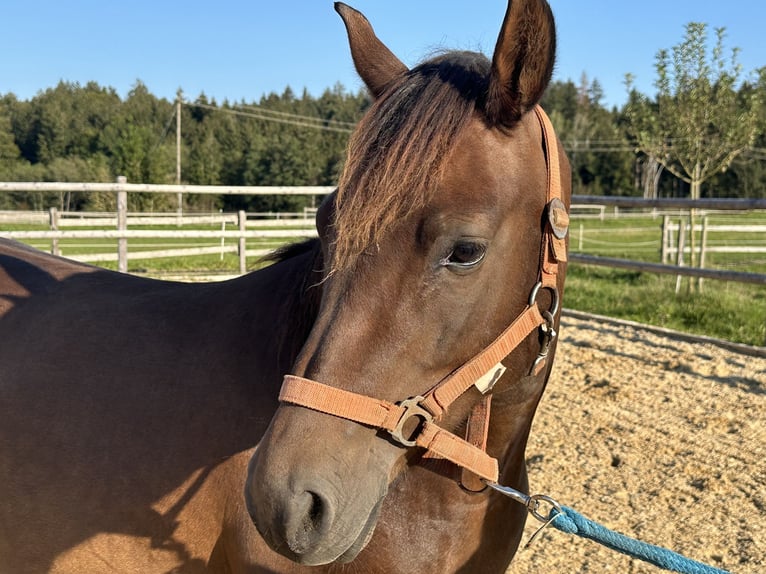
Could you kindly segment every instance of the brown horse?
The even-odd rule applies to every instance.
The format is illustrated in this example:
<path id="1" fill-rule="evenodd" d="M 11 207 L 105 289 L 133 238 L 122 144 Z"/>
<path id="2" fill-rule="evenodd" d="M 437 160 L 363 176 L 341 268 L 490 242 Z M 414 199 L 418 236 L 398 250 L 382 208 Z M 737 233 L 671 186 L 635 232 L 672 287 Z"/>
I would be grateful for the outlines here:
<path id="1" fill-rule="evenodd" d="M 486 451 L 499 461 L 498 482 L 526 491 L 524 450 L 533 414 L 546 383 L 556 339 L 541 370 L 532 367 L 558 321 L 555 292 L 563 289 L 565 264 L 541 290 L 535 289 L 547 269 L 549 246 L 548 180 L 568 175 L 567 162 L 532 111 L 550 78 L 554 49 L 553 20 L 545 0 L 512 0 L 492 60 L 470 53 L 446 54 L 408 71 L 378 40 L 361 14 L 337 4 L 348 30 L 354 62 L 376 101 L 353 137 L 339 191 L 323 204 L 317 222 L 321 238 L 283 252 L 274 265 L 230 282 L 199 286 L 152 281 L 84 266 L 0 240 L 0 543 L 0 572 L 297 572 L 306 570 L 372 572 L 503 572 L 517 548 L 526 510 L 467 476 L 457 481 L 454 465 L 419 447 L 404 448 L 388 434 L 355 422 L 278 400 L 282 374 L 289 373 L 393 403 L 425 393 L 492 342 L 531 301 L 550 311 L 546 333 L 533 329 L 504 361 L 506 372 L 494 385 Z M 436 423 L 448 431 L 463 431 L 475 404 L 487 404 L 479 389 L 465 391 Z M 413 437 L 431 423 L 400 431 Z M 563 200 L 569 197 L 568 177 L 561 177 Z"/>
<path id="2" fill-rule="evenodd" d="M 527 486 L 524 452 L 532 418 L 550 370 L 553 347 L 542 370 L 532 367 L 558 324 L 558 294 L 563 290 L 569 170 L 563 154 L 535 107 L 550 79 L 555 51 L 554 22 L 545 0 L 510 0 L 492 61 L 477 53 L 447 53 L 409 70 L 377 39 L 365 17 L 345 5 L 335 4 L 347 27 L 354 64 L 376 101 L 353 134 L 336 198 L 319 211 L 318 225 L 325 261 L 322 302 L 316 322 L 280 393 L 281 403 L 250 465 L 245 495 L 253 521 L 271 548 L 299 564 L 312 565 L 351 562 L 351 572 L 504 572 L 516 550 L 524 521 L 525 508 L 471 480 L 455 480 L 453 461 L 467 468 L 483 456 L 465 446 L 453 433 L 473 432 L 475 407 L 486 412 L 489 401 L 463 376 L 489 355 L 497 355 L 497 336 L 537 304 L 538 287 L 545 286 L 542 307 L 550 311 L 548 328 L 523 332 L 504 361 L 505 374 L 495 382 L 486 448 L 499 467 L 473 473 L 526 492 Z M 564 187 L 551 202 L 551 185 Z"/>

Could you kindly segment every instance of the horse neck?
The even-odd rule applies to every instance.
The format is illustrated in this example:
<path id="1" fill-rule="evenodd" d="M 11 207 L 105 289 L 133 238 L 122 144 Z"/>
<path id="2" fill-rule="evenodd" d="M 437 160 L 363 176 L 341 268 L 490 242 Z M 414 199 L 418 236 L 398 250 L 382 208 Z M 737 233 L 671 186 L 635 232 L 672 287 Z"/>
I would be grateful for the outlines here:
<path id="1" fill-rule="evenodd" d="M 241 309 L 257 309 L 251 321 L 256 328 L 268 330 L 268 337 L 260 337 L 258 342 L 264 344 L 266 352 L 278 355 L 282 374 L 288 372 L 310 331 L 317 316 L 321 294 L 321 246 L 317 240 L 304 244 L 306 249 L 298 248 L 274 256 L 272 264 L 232 282 L 233 286 L 238 293 L 232 297 L 232 301 L 246 300 L 238 305 Z"/>

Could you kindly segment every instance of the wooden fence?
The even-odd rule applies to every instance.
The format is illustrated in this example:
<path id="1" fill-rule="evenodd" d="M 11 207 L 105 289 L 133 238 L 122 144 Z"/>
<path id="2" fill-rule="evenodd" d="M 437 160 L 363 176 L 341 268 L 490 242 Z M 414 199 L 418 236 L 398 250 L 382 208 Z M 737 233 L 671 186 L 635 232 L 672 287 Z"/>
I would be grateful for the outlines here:
<path id="1" fill-rule="evenodd" d="M 253 227 L 274 226 L 275 220 L 263 219 L 250 221 L 245 211 L 240 211 L 235 215 L 229 214 L 216 216 L 186 217 L 185 223 L 201 224 L 221 223 L 221 230 L 162 229 L 127 229 L 128 218 L 126 214 L 116 214 L 117 227 L 113 230 L 103 229 L 96 230 L 84 229 L 58 229 L 58 218 L 52 213 L 50 217 L 51 229 L 34 231 L 4 231 L 2 235 L 16 239 L 42 239 L 51 241 L 51 253 L 60 255 L 58 240 L 63 239 L 118 239 L 118 252 L 80 255 L 73 258 L 85 262 L 117 261 L 120 272 L 127 272 L 129 259 L 151 259 L 237 252 L 239 259 L 239 273 L 245 273 L 247 268 L 246 261 L 247 257 L 267 255 L 269 249 L 246 249 L 246 240 L 276 238 L 286 240 L 316 236 L 313 219 L 280 219 L 281 223 L 298 229 L 247 229 Z M 128 253 L 128 242 L 130 238 L 171 239 L 187 238 L 192 239 L 212 239 L 221 240 L 221 246 L 168 249 Z M 165 218 L 152 218 L 144 216 L 134 219 L 145 225 L 165 225 Z M 238 245 L 224 245 L 225 239 L 235 239 Z M 226 229 L 226 223 L 235 224 L 235 229 Z"/>
<path id="2" fill-rule="evenodd" d="M 117 227 L 118 219 L 116 212 L 62 212 L 55 208 L 51 208 L 47 211 L 26 211 L 0 210 L 0 225 L 25 224 L 29 225 L 48 226 L 52 229 L 79 227 Z M 299 225 L 312 227 L 316 213 L 316 208 L 305 208 L 300 212 L 268 212 L 248 213 L 247 227 L 286 227 Z M 179 217 L 176 213 L 166 212 L 128 212 L 126 216 L 128 227 L 139 226 L 166 226 L 179 225 Z M 237 213 L 220 211 L 216 213 L 187 213 L 180 216 L 180 225 L 238 225 Z"/>
<path id="3" fill-rule="evenodd" d="M 116 223 L 115 230 L 61 230 L 61 221 L 68 221 L 68 217 L 63 218 L 53 209 L 49 215 L 50 231 L 13 231 L 3 232 L 4 236 L 19 239 L 51 239 L 51 249 L 54 254 L 58 253 L 58 240 L 65 238 L 89 238 L 118 239 L 117 255 L 100 254 L 77 257 L 79 260 L 91 262 L 117 260 L 119 272 L 127 272 L 129 259 L 138 258 L 142 259 L 230 252 L 236 250 L 239 256 L 239 272 L 246 272 L 246 257 L 264 255 L 268 250 L 246 250 L 246 240 L 256 238 L 282 238 L 309 237 L 316 234 L 313 225 L 296 230 L 248 230 L 248 218 L 244 211 L 237 212 L 235 230 L 228 230 L 224 227 L 231 216 L 222 216 L 222 230 L 138 230 L 128 229 L 129 220 L 127 194 L 132 192 L 153 193 L 235 195 L 327 195 L 336 188 L 329 186 L 197 186 L 150 184 L 129 184 L 122 177 L 115 183 L 10 182 L 0 182 L 0 191 L 55 192 L 69 191 L 90 192 L 112 192 L 116 194 L 117 211 L 108 224 Z M 237 239 L 237 246 L 207 247 L 141 252 L 128 256 L 128 239 L 133 238 L 185 238 Z M 190 216 L 179 212 L 175 214 L 166 214 L 166 223 L 173 222 L 179 226 L 189 221 Z M 299 222 L 291 220 L 290 224 L 301 226 Z M 273 226 L 275 221 L 270 221 L 268 225 Z"/>
<path id="4" fill-rule="evenodd" d="M 575 263 L 663 274 L 729 281 L 762 285 L 766 285 L 766 274 L 753 273 L 703 268 L 705 261 L 704 253 L 717 252 L 742 253 L 765 253 L 766 248 L 759 246 L 707 246 L 707 234 L 714 229 L 718 231 L 732 231 L 736 227 L 736 231 L 749 232 L 766 230 L 766 226 L 707 226 L 703 216 L 703 223 L 695 227 L 695 231 L 702 231 L 702 244 L 706 246 L 700 257 L 701 267 L 689 267 L 685 265 L 684 253 L 689 253 L 690 248 L 687 244 L 685 232 L 689 230 L 689 226 L 672 222 L 670 216 L 662 214 L 670 210 L 679 210 L 687 213 L 691 210 L 742 212 L 757 210 L 766 210 L 766 199 L 704 199 L 696 200 L 671 198 L 649 199 L 630 197 L 600 196 L 572 196 L 573 205 L 586 206 L 601 206 L 645 212 L 650 212 L 655 216 L 663 216 L 661 251 L 660 255 L 662 263 L 650 263 L 631 260 L 571 253 L 568 258 Z M 673 255 L 676 255 L 676 264 L 669 263 Z M 673 234 L 674 230 L 678 235 L 679 243 Z"/>
<path id="5" fill-rule="evenodd" d="M 704 267 L 706 253 L 766 253 L 766 225 L 708 225 L 708 217 L 702 217 L 702 224 L 696 224 L 693 231 L 700 234 L 701 242 L 699 246 L 700 260 L 700 266 Z M 663 263 L 670 262 L 675 255 L 676 261 L 683 260 L 684 254 L 689 253 L 691 249 L 687 242 L 687 238 L 692 231 L 688 221 L 673 221 L 669 216 L 665 216 L 662 225 L 662 241 L 661 258 Z M 740 233 L 761 234 L 765 241 L 762 245 L 721 245 L 711 244 L 710 235 L 717 233 L 735 234 Z"/>
<path id="6" fill-rule="evenodd" d="M 251 186 L 247 187 L 166 185 L 115 183 L 52 183 L 0 182 L 0 191 L 48 191 L 113 192 L 117 194 L 117 215 L 109 217 L 110 224 L 115 224 L 115 230 L 62 230 L 70 223 L 68 217 L 49 215 L 52 228 L 48 231 L 25 231 L 3 232 L 3 235 L 20 239 L 50 239 L 55 249 L 55 242 L 62 238 L 116 238 L 118 242 L 118 254 L 89 256 L 88 261 L 102 261 L 116 258 L 120 271 L 126 271 L 128 259 L 196 254 L 207 252 L 221 252 L 221 247 L 207 247 L 173 250 L 173 255 L 167 255 L 169 251 L 144 252 L 129 256 L 127 248 L 129 238 L 157 238 L 202 237 L 237 240 L 237 245 L 223 248 L 239 252 L 241 273 L 246 269 L 246 257 L 250 254 L 245 247 L 246 240 L 251 238 L 284 237 L 306 237 L 315 235 L 314 227 L 297 230 L 267 230 L 247 229 L 255 224 L 242 211 L 236 216 L 236 225 L 231 215 L 221 216 L 225 223 L 230 222 L 237 228 L 205 231 L 175 230 L 144 230 L 128 229 L 129 222 L 135 225 L 146 225 L 140 218 L 145 216 L 127 214 L 127 194 L 132 192 L 213 194 L 220 195 L 327 195 L 336 188 L 330 186 L 276 187 Z M 632 197 L 586 196 L 573 196 L 572 203 L 576 206 L 575 215 L 588 212 L 598 218 L 604 218 L 606 208 L 651 211 L 656 214 L 663 210 L 698 210 L 735 211 L 766 210 L 766 199 L 708 199 L 697 200 L 679 199 L 660 199 L 648 200 Z M 571 253 L 570 260 L 575 263 L 706 278 L 766 285 L 766 275 L 751 273 L 686 267 L 678 258 L 675 265 L 667 264 L 673 254 L 680 251 L 664 238 L 662 263 L 652 263 Z M 166 215 L 168 221 L 179 223 L 194 216 L 177 213 Z M 211 221 L 222 221 L 212 214 Z M 673 227 L 668 223 L 668 236 Z M 680 253 L 684 253 L 687 248 L 682 246 Z"/>

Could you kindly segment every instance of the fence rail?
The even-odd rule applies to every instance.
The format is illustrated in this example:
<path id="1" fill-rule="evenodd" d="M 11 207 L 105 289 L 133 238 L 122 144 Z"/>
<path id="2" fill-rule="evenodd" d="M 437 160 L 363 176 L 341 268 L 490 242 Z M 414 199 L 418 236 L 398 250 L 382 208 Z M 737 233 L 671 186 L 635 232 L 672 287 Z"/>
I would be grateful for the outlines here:
<path id="1" fill-rule="evenodd" d="M 690 249 L 684 244 L 684 239 L 680 237 L 680 248 L 676 246 L 672 236 L 672 224 L 667 216 L 663 219 L 661 264 L 574 253 L 570 253 L 570 260 L 575 263 L 624 269 L 705 279 L 712 279 L 766 285 L 766 274 L 762 274 L 709 269 L 698 267 L 688 267 L 681 264 L 674 265 L 665 263 L 672 253 L 677 255 Z M 666 198 L 648 199 L 631 197 L 574 195 L 571 202 L 580 206 L 593 205 L 620 208 L 628 208 L 646 211 L 677 209 L 689 211 L 693 209 L 699 210 L 743 212 L 758 210 L 766 210 L 766 199 L 700 199 Z M 766 250 L 759 246 L 706 246 L 706 234 L 715 229 L 721 231 L 723 227 L 736 227 L 734 226 L 708 226 L 704 224 L 695 227 L 695 231 L 701 231 L 706 252 L 741 253 L 762 253 Z M 688 230 L 688 226 L 676 225 L 675 229 Z M 746 226 L 757 227 L 756 233 L 766 228 L 762 226 Z M 679 257 L 678 262 L 682 263 L 683 259 Z M 742 230 L 738 226 L 736 231 Z"/>
<path id="2" fill-rule="evenodd" d="M 117 214 L 113 212 L 61 212 L 54 208 L 48 211 L 0 211 L 0 225 L 7 224 L 49 225 L 60 228 L 69 227 L 104 227 L 117 225 Z M 313 226 L 316 208 L 307 208 L 300 212 L 268 212 L 248 213 L 247 227 Z M 180 225 L 238 225 L 237 213 L 228 212 L 218 213 L 186 213 L 181 216 Z M 176 213 L 160 212 L 156 213 L 146 212 L 128 212 L 126 217 L 128 226 L 144 225 L 148 226 L 171 225 L 179 225 L 179 217 Z"/>
<path id="3" fill-rule="evenodd" d="M 688 210 L 692 209 L 707 210 L 735 211 L 766 210 L 766 199 L 751 199 L 719 198 L 705 199 L 665 198 L 648 199 L 634 197 L 574 195 L 572 199 L 572 204 L 589 205 L 603 205 L 607 206 L 648 210 L 657 209 L 679 209 Z"/>
<path id="4" fill-rule="evenodd" d="M 766 274 L 760 274 L 711 269 L 645 262 L 638 261 L 570 253 L 568 258 L 573 262 L 583 264 L 600 266 L 663 274 L 679 275 L 697 278 L 704 278 L 755 284 L 766 285 Z"/>
<path id="5" fill-rule="evenodd" d="M 6 191 L 49 192 L 99 192 L 154 193 L 224 195 L 326 195 L 335 191 L 335 186 L 232 186 L 198 185 L 154 184 L 141 184 L 122 182 L 112 183 L 80 183 L 58 182 L 0 182 L 0 192 Z"/>
<path id="6" fill-rule="evenodd" d="M 295 238 L 316 236 L 316 231 L 311 229 L 291 230 L 182 230 L 159 230 L 141 229 L 133 230 L 129 229 L 121 230 L 93 230 L 15 231 L 3 232 L 4 236 L 16 239 L 135 239 L 179 239 L 188 238 L 211 239 L 249 239 L 280 238 Z"/>

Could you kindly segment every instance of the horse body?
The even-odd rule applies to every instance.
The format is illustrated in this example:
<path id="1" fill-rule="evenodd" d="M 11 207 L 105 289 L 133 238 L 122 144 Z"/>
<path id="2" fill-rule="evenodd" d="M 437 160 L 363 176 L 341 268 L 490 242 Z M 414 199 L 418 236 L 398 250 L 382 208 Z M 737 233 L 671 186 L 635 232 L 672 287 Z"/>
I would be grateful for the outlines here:
<path id="1" fill-rule="evenodd" d="M 409 70 L 376 38 L 364 16 L 344 5 L 335 4 L 347 27 L 354 64 L 376 100 L 350 142 L 348 160 L 338 190 L 323 203 L 316 217 L 320 238 L 285 254 L 276 264 L 236 280 L 210 285 L 186 285 L 145 280 L 68 262 L 1 240 L 0 250 L 0 498 L 14 502 L 0 506 L 0 570 L 18 572 L 223 572 L 234 573 L 347 572 L 504 572 L 517 548 L 527 510 L 509 499 L 462 479 L 454 464 L 401 444 L 375 428 L 277 399 L 285 372 L 392 403 L 424 394 L 488 346 L 536 295 L 547 245 L 547 191 L 552 172 L 560 171 L 563 200 L 569 203 L 568 165 L 558 142 L 550 141 L 532 112 L 550 78 L 555 43 L 552 16 L 545 0 L 512 0 L 492 60 L 469 52 L 449 53 Z M 506 372 L 495 384 L 485 450 L 499 462 L 498 483 L 527 491 L 524 448 L 534 413 L 550 372 L 555 340 L 542 370 L 531 369 L 545 337 L 535 330 L 503 362 Z M 472 388 L 457 399 L 437 422 L 445 430 L 462 435 L 482 394 Z M 549 327 L 558 327 L 558 293 L 563 292 L 564 264 L 540 294 L 542 308 L 552 310 Z M 545 153 L 546 146 L 558 146 L 560 161 Z"/>
<path id="2" fill-rule="evenodd" d="M 275 408 L 280 377 L 295 356 L 295 345 L 286 333 L 301 329 L 290 310 L 310 274 L 314 256 L 310 252 L 235 281 L 208 285 L 188 285 L 142 279 L 71 263 L 0 240 L 0 492 L 5 501 L 0 510 L 0 570 L 10 572 L 99 571 L 111 568 L 145 572 L 166 571 L 181 563 L 188 572 L 207 563 L 228 521 L 245 515 L 240 495 L 249 454 L 262 435 Z"/>

